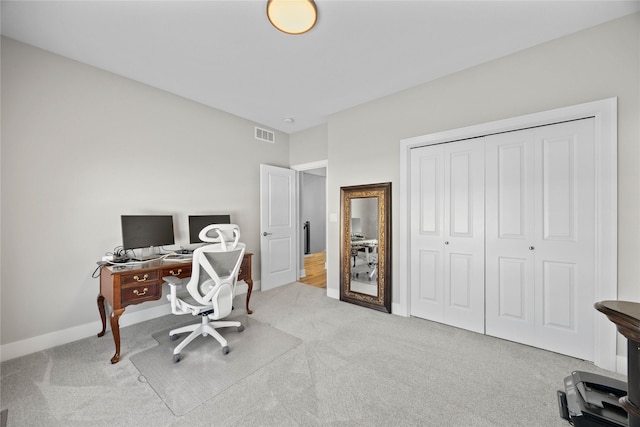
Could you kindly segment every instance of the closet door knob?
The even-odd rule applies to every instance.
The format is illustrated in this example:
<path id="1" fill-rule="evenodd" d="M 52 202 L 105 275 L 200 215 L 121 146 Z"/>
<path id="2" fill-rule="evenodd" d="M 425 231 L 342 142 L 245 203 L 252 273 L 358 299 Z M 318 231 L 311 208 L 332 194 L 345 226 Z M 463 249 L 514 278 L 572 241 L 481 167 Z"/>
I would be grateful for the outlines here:
<path id="1" fill-rule="evenodd" d="M 445 241 L 444 244 L 447 245 L 449 244 L 449 241 Z"/>
<path id="2" fill-rule="evenodd" d="M 533 246 L 529 246 L 529 250 L 533 250 L 536 248 Z"/>

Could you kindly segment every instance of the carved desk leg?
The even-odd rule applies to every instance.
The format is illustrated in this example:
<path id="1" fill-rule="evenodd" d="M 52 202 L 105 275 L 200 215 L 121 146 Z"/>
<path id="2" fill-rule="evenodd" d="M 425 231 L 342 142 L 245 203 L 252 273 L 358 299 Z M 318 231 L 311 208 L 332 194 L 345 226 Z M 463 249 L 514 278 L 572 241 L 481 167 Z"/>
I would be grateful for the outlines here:
<path id="1" fill-rule="evenodd" d="M 111 363 L 114 364 L 118 362 L 120 357 L 120 340 L 119 319 L 121 315 L 124 311 L 124 309 L 115 310 L 111 313 L 110 320 L 111 327 L 116 351 L 114 355 L 111 359 Z"/>
<path id="2" fill-rule="evenodd" d="M 620 399 L 621 404 L 628 414 L 629 427 L 640 427 L 640 407 L 638 406 L 640 403 L 640 379 L 640 344 L 629 337 L 627 350 L 628 356 L 628 394 Z"/>
<path id="3" fill-rule="evenodd" d="M 627 376 L 628 392 L 626 396 L 619 399 L 622 406 L 626 411 L 628 415 L 628 423 L 629 427 L 640 427 L 640 303 L 628 301 L 621 301 L 613 300 L 597 302 L 594 305 L 597 310 L 605 314 L 611 322 L 615 324 L 618 331 L 621 334 L 627 339 Z"/>
<path id="4" fill-rule="evenodd" d="M 105 307 L 104 303 L 105 299 L 100 293 L 97 298 L 97 303 L 102 323 L 102 328 L 101 332 L 99 332 L 97 336 L 100 337 L 104 336 L 104 335 L 106 331 L 106 316 Z"/>
<path id="5" fill-rule="evenodd" d="M 250 310 L 249 305 L 251 295 L 253 286 L 253 280 L 249 278 L 246 278 L 245 281 L 247 283 L 248 287 L 246 301 L 246 310 L 248 314 L 252 314 L 253 312 L 254 311 Z"/>

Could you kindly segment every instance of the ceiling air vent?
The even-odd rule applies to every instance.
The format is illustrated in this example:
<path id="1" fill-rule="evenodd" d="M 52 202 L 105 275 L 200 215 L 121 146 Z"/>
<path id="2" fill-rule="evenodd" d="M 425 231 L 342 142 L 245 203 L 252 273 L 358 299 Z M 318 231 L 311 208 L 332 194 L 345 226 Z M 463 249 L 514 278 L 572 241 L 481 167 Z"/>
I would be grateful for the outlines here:
<path id="1" fill-rule="evenodd" d="M 255 138 L 259 140 L 271 143 L 275 143 L 275 136 L 274 132 L 264 129 L 257 127 L 255 127 Z"/>

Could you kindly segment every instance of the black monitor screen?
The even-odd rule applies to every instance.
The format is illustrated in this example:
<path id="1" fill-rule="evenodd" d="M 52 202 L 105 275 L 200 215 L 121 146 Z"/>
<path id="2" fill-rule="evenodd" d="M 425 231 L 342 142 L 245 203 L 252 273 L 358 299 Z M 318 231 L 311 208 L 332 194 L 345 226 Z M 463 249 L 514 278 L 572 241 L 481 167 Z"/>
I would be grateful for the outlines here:
<path id="1" fill-rule="evenodd" d="M 122 215 L 121 218 L 123 241 L 123 249 L 144 248 L 154 246 L 158 246 L 171 245 L 175 243 L 174 238 L 173 217 L 170 215 Z"/>
<path id="2" fill-rule="evenodd" d="M 202 241 L 199 237 L 199 232 L 207 226 L 213 224 L 231 224 L 230 215 L 195 215 L 193 216 L 189 216 L 189 227 L 190 243 L 202 243 Z"/>

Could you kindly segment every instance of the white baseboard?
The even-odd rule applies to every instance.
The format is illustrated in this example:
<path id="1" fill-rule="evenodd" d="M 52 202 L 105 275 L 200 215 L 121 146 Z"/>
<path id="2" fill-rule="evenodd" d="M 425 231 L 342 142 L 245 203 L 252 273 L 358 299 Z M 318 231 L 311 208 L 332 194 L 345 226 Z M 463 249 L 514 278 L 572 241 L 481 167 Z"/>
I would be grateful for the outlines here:
<path id="1" fill-rule="evenodd" d="M 68 343 L 95 335 L 102 330 L 102 325 L 100 321 L 93 322 L 62 330 L 49 333 L 35 337 L 2 345 L 0 347 L 0 361 L 4 361 L 51 348 L 60 345 Z"/>
<path id="2" fill-rule="evenodd" d="M 407 314 L 404 308 L 404 305 L 398 303 L 394 303 L 392 302 L 391 306 L 391 310 L 392 314 L 397 315 L 403 317 L 409 317 L 408 312 Z"/>
<path id="3" fill-rule="evenodd" d="M 4 361 L 34 353 L 96 335 L 102 328 L 101 320 L 85 324 L 14 342 L 5 344 L 0 346 L 0 361 Z M 130 312 L 125 311 L 125 313 L 119 320 L 119 324 L 121 328 L 163 316 L 171 313 L 171 308 L 168 302 L 165 304 L 146 309 Z M 243 282 L 238 282 L 236 289 L 236 295 L 246 294 L 249 286 Z M 259 290 L 260 281 L 254 281 L 254 291 Z M 109 316 L 111 312 L 107 311 L 107 331 L 110 330 Z M 113 340 L 112 336 L 104 339 Z"/>
<path id="4" fill-rule="evenodd" d="M 299 269 L 299 277 L 302 278 L 306 277 L 306 271 L 305 269 L 301 269 L 300 271 Z"/>
<path id="5" fill-rule="evenodd" d="M 336 299 L 340 299 L 340 295 L 339 290 L 330 288 L 327 288 L 327 295 L 328 297 Z"/>

